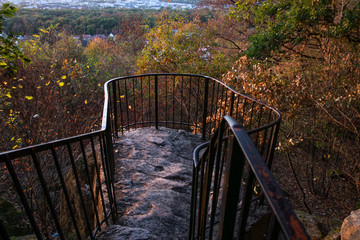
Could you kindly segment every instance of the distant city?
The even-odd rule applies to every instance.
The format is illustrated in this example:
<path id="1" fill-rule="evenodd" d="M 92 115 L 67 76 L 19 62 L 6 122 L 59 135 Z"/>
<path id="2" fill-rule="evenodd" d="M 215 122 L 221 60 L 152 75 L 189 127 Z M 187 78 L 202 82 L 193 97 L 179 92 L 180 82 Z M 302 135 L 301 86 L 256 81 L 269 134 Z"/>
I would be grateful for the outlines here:
<path id="1" fill-rule="evenodd" d="M 0 0 L 0 3 L 10 3 L 26 8 L 52 9 L 57 9 L 66 8 L 77 9 L 100 8 L 116 8 L 139 9 L 159 9 L 163 8 L 182 9 L 191 9 L 195 7 L 196 0 L 181 1 L 175 1 L 145 0 Z"/>

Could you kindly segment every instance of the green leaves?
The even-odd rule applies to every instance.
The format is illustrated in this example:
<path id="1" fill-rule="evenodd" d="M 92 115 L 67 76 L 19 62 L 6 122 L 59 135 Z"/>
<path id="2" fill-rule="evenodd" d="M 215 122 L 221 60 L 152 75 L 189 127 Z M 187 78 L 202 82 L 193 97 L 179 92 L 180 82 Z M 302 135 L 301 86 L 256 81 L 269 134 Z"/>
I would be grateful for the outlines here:
<path id="1" fill-rule="evenodd" d="M 16 37 L 11 32 L 7 37 L 4 33 L 0 35 L 0 69 L 5 69 L 5 75 L 11 75 L 17 71 L 17 67 L 12 63 L 17 59 L 21 60 L 24 64 L 31 61 L 26 57 L 25 57 L 23 53 L 19 47 L 18 48 L 16 41 Z M 17 10 L 13 5 L 12 7 L 9 3 L 5 3 L 0 10 L 0 32 L 3 32 L 3 25 L 2 23 L 5 17 L 13 17 Z"/>
<path id="2" fill-rule="evenodd" d="M 244 21 L 254 25 L 256 30 L 255 34 L 249 39 L 250 46 L 247 52 L 248 56 L 258 59 L 263 59 L 271 57 L 283 50 L 290 51 L 297 53 L 302 57 L 315 58 L 320 57 L 315 54 L 302 50 L 309 46 L 317 48 L 321 48 L 319 40 L 332 38 L 336 39 L 343 38 L 350 42 L 355 43 L 359 42 L 360 38 L 357 33 L 360 29 L 360 3 L 354 3 L 343 5 L 335 1 L 326 0 L 322 1 L 299 0 L 301 1 L 288 0 L 272 1 L 274 0 L 260 1 L 238 1 L 235 6 L 231 11 L 230 16 L 237 18 L 240 21 Z"/>

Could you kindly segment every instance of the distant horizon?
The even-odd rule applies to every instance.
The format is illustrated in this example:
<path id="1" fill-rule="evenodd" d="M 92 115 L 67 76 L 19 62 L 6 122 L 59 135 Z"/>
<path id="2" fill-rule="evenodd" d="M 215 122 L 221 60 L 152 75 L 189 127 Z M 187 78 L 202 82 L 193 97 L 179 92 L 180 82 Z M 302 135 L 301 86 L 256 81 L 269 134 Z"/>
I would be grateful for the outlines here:
<path id="1" fill-rule="evenodd" d="M 130 9 L 159 9 L 163 8 L 182 9 L 191 9 L 195 7 L 197 0 L 175 0 L 171 1 L 155 0 L 94 0 L 0 0 L 0 4 L 10 3 L 16 6 L 21 6 L 26 8 L 55 9 L 66 9 L 70 8 L 75 9 L 107 8 Z"/>

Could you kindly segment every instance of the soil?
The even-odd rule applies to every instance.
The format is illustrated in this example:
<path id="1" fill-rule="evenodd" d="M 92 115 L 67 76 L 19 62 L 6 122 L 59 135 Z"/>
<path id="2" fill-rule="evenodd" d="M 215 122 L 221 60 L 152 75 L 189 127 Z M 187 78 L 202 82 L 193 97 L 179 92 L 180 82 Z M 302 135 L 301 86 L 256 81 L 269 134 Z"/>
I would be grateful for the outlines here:
<path id="1" fill-rule="evenodd" d="M 343 175 L 334 175 L 325 174 L 320 164 L 315 164 L 306 158 L 305 154 L 301 154 L 301 150 L 297 150 L 296 155 L 289 156 L 293 166 L 293 171 L 286 153 L 276 153 L 274 163 L 272 167 L 272 171 L 280 186 L 290 202 L 294 209 L 309 213 L 316 221 L 320 231 L 325 238 L 330 232 L 339 230 L 343 221 L 352 211 L 357 209 L 359 195 L 355 185 L 351 182 Z M 313 175 L 309 166 L 314 166 Z"/>

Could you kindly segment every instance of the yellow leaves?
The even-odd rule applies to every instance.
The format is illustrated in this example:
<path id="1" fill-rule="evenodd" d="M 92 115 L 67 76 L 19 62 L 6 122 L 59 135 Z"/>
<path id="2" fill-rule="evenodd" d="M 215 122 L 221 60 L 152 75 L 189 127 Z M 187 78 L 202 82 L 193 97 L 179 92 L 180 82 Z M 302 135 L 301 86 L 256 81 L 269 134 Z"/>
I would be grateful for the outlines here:
<path id="1" fill-rule="evenodd" d="M 8 93 L 4 95 L 7 96 L 5 97 L 12 98 L 11 94 L 9 93 Z"/>
<path id="2" fill-rule="evenodd" d="M 34 98 L 31 96 L 26 96 L 24 97 L 28 100 L 32 100 Z"/>
<path id="3" fill-rule="evenodd" d="M 64 82 L 58 82 L 59 87 L 63 87 L 64 86 Z"/>
<path id="4" fill-rule="evenodd" d="M 50 82 L 49 80 L 48 83 L 44 84 L 47 86 L 51 83 Z"/>
<path id="5" fill-rule="evenodd" d="M 34 34 L 33 37 L 38 38 L 40 38 L 40 36 L 36 34 Z"/>
<path id="6" fill-rule="evenodd" d="M 48 33 L 50 32 L 44 29 L 40 28 L 40 31 L 44 33 Z"/>
<path id="7" fill-rule="evenodd" d="M 68 77 L 65 75 L 64 75 L 60 78 L 64 80 Z"/>
<path id="8" fill-rule="evenodd" d="M 7 63 L 3 61 L 0 61 L 0 67 L 4 67 L 7 66 Z"/>
<path id="9" fill-rule="evenodd" d="M 89 103 L 87 102 L 89 101 L 85 100 L 85 104 Z"/>
<path id="10" fill-rule="evenodd" d="M 120 98 L 124 98 L 126 96 L 122 95 L 121 94 Z"/>

